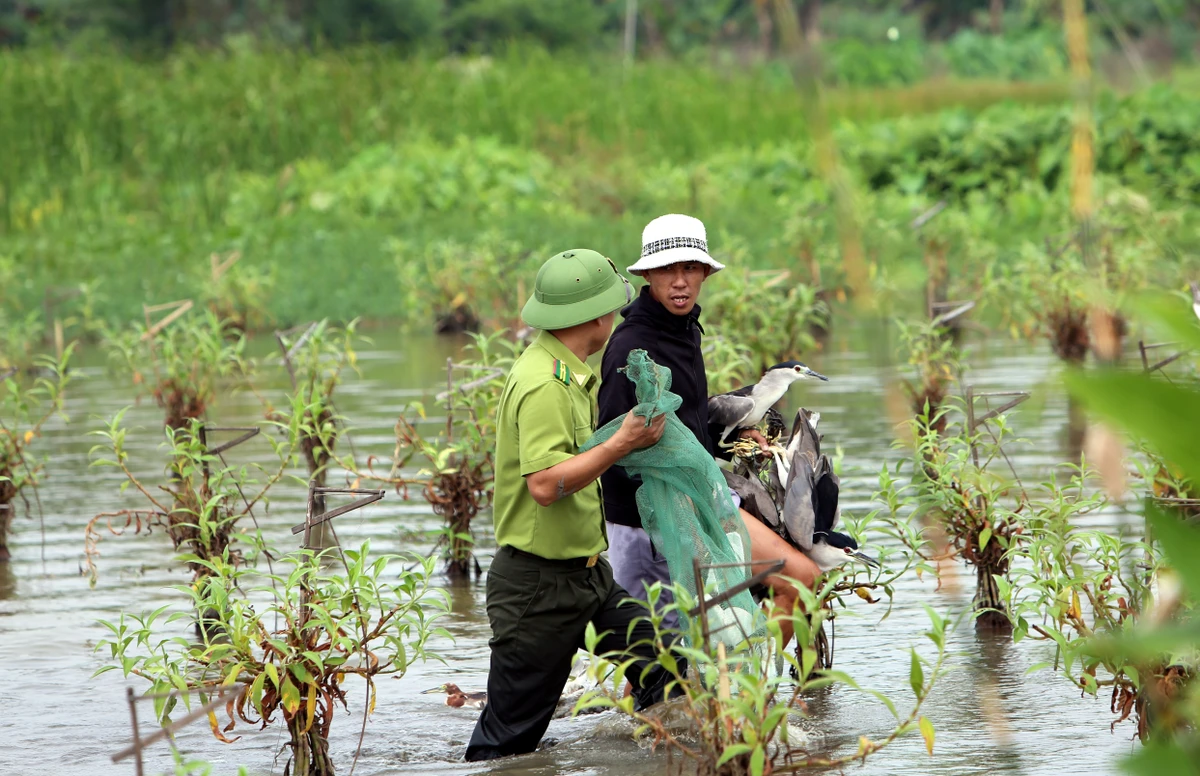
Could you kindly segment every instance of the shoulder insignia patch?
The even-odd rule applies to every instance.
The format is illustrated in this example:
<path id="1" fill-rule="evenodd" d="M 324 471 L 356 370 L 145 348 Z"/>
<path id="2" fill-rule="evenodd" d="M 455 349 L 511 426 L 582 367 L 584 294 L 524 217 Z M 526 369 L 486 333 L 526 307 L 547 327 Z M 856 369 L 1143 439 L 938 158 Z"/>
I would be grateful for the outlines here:
<path id="1" fill-rule="evenodd" d="M 558 359 L 555 359 L 553 366 L 555 378 L 564 384 L 569 386 L 571 382 L 571 373 L 569 368 L 565 363 Z"/>

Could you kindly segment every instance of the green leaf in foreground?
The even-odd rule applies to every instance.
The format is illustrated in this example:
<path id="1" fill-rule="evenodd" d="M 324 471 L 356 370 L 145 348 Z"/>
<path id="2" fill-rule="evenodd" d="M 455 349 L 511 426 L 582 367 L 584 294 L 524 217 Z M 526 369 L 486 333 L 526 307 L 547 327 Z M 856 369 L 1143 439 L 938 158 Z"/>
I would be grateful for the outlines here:
<path id="1" fill-rule="evenodd" d="M 1135 754 L 1121 762 L 1122 770 L 1134 776 L 1200 776 L 1200 753 L 1186 751 L 1177 743 L 1151 742 Z"/>
<path id="2" fill-rule="evenodd" d="M 1171 565 L 1179 575 L 1186 589 L 1192 598 L 1200 601 L 1200 565 L 1197 561 L 1200 557 L 1200 531 L 1193 526 L 1186 525 L 1177 517 L 1155 508 L 1147 510 L 1147 518 Z"/>
<path id="3" fill-rule="evenodd" d="M 1142 438 L 1169 460 L 1179 465 L 1190 475 L 1200 474 L 1200 446 L 1194 443 L 1194 429 L 1200 428 L 1200 393 L 1143 375 L 1104 370 L 1093 372 L 1070 371 L 1063 377 L 1068 390 L 1097 415 L 1112 424 Z"/>
<path id="4" fill-rule="evenodd" d="M 927 717 L 922 716 L 919 721 L 919 727 L 929 755 L 932 757 L 935 740 L 935 731 L 933 725 Z"/>
<path id="5" fill-rule="evenodd" d="M 918 698 L 922 695 L 924 684 L 924 676 L 922 667 L 918 656 L 913 648 L 911 652 L 910 684 L 914 693 Z"/>

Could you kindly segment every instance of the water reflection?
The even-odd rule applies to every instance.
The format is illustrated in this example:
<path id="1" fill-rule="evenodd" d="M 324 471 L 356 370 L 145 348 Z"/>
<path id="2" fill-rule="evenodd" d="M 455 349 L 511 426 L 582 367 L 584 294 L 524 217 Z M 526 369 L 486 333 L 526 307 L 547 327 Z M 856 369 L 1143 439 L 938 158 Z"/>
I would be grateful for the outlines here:
<path id="1" fill-rule="evenodd" d="M 17 597 L 18 589 L 18 583 L 17 578 L 10 563 L 4 561 L 0 561 L 0 600 L 9 600 Z"/>
<path id="2" fill-rule="evenodd" d="M 1077 461 L 1082 453 L 1087 431 L 1087 419 L 1082 405 L 1073 397 L 1067 397 L 1068 421 L 1066 425 L 1064 447 L 1068 460 Z"/>
<path id="3" fill-rule="evenodd" d="M 1012 733 L 1014 712 L 1013 706 L 1021 701 L 1020 685 L 1024 668 L 1018 656 L 1010 635 L 977 629 L 975 636 L 976 651 L 969 657 L 969 667 L 975 690 L 975 697 L 980 715 L 987 727 L 993 759 L 999 772 L 1023 773 L 1021 753 L 1014 745 Z"/>

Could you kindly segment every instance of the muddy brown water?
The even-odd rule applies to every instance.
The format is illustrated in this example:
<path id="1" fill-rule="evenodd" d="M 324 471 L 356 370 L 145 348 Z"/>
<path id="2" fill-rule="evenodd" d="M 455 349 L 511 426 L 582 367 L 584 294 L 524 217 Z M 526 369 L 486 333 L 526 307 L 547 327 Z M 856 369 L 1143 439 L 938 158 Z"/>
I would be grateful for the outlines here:
<path id="1" fill-rule="evenodd" d="M 105 373 L 102 355 L 85 354 L 67 406 L 71 423 L 52 423 L 39 450 L 50 456 L 48 480 L 40 495 L 46 519 L 18 517 L 13 525 L 13 561 L 0 565 L 0 660 L 6 669 L 0 688 L 0 728 L 5 745 L 0 774 L 132 775 L 132 761 L 114 764 L 109 757 L 128 742 L 130 731 L 124 688 L 145 685 L 112 672 L 93 678 L 106 656 L 91 649 L 107 632 L 96 622 L 167 605 L 182 609 L 182 597 L 168 586 L 188 581 L 164 534 L 104 538 L 95 588 L 80 574 L 85 523 L 96 512 L 139 505 L 132 493 L 121 494 L 119 471 L 89 466 L 89 448 L 103 440 L 86 434 L 134 399 L 128 384 Z M 1099 774 L 1116 772 L 1115 761 L 1134 746 L 1129 722 L 1111 732 L 1107 699 L 1082 697 L 1064 679 L 1046 672 L 1025 675 L 1031 665 L 1054 657 L 1046 645 L 977 635 L 968 623 L 950 638 L 950 667 L 924 708 L 938 734 L 932 759 L 919 736 L 913 733 L 852 771 L 874 774 Z M 666 758 L 631 740 L 630 727 L 612 713 L 553 722 L 548 733 L 558 744 L 531 755 L 488 765 L 460 762 L 478 712 L 441 706 L 441 698 L 419 692 L 449 680 L 469 689 L 485 687 L 488 657 L 483 581 L 455 584 L 443 579 L 453 610 L 442 622 L 456 640 L 435 645 L 446 661 L 414 665 L 402 680 L 383 679 L 356 771 L 365 776 L 405 773 L 640 776 L 665 772 Z M 795 386 L 788 400 L 821 411 L 826 441 L 842 448 L 843 512 L 861 516 L 870 511 L 881 465 L 901 459 L 883 400 L 883 386 L 894 370 L 868 355 L 868 334 L 842 330 L 810 364 L 832 379 L 828 384 Z M 836 667 L 908 708 L 909 645 L 929 655 L 923 603 L 949 613 L 969 606 L 973 574 L 962 568 L 960 589 L 936 591 L 933 582 L 910 574 L 900 581 L 892 614 L 881 621 L 884 609 L 852 597 L 836 624 Z M 354 428 L 352 435 L 358 454 L 391 455 L 395 417 L 407 401 L 430 397 L 444 382 L 444 359 L 458 350 L 455 341 L 376 336 L 361 352 L 361 373 L 342 386 L 336 400 Z M 1045 348 L 995 341 L 969 345 L 972 382 L 984 389 L 1040 388 L 1037 400 L 1011 417 L 1025 444 L 1011 446 L 1013 461 L 1023 477 L 1045 477 L 1068 456 L 1067 401 L 1051 380 L 1058 364 Z M 383 501 L 337 521 L 342 543 L 356 544 L 369 537 L 376 551 L 430 551 L 425 533 L 439 526 L 426 504 L 389 494 Z M 833 753 L 853 752 L 860 734 L 880 740 L 893 726 L 886 707 L 862 692 L 839 686 L 812 700 L 808 729 Z M 216 742 L 203 722 L 181 731 L 176 742 L 188 755 L 214 763 L 214 773 L 282 774 L 285 760 L 279 726 L 263 731 L 241 724 L 234 745 Z M 145 401 L 127 415 L 132 467 L 151 481 L 162 477 L 161 414 Z M 278 547 L 294 541 L 287 529 L 303 517 L 304 488 L 290 483 L 277 488 L 261 525 Z M 332 749 L 341 773 L 348 773 L 358 739 L 364 697 L 360 687 L 334 721 Z M 234 391 L 223 396 L 211 416 L 224 426 L 252 422 L 262 414 L 252 394 Z M 488 514 L 475 525 L 480 559 L 485 569 L 494 550 Z M 147 774 L 172 771 L 169 747 L 163 742 L 147 752 Z M 1116 530 L 1131 518 L 1112 512 L 1093 516 L 1090 524 Z M 253 459 L 255 441 L 240 451 L 239 460 Z M 269 387 L 282 396 L 282 382 Z"/>

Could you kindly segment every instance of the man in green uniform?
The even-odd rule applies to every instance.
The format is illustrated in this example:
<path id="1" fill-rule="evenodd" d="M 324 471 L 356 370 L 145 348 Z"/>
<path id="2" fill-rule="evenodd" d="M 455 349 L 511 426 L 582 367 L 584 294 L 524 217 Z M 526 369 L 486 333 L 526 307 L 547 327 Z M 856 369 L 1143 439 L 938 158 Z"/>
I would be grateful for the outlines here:
<path id="1" fill-rule="evenodd" d="M 521 313 L 525 323 L 542 331 L 514 363 L 498 405 L 494 506 L 495 535 L 499 548 L 487 576 L 487 612 L 493 632 L 487 702 L 466 751 L 466 760 L 482 760 L 534 751 L 548 726 L 590 621 L 603 636 L 598 652 L 629 649 L 639 656 L 653 659 L 652 628 L 645 622 L 629 625 L 647 612 L 634 604 L 619 605 L 628 594 L 614 582 L 608 560 L 599 554 L 607 548 L 598 477 L 628 452 L 655 444 L 664 432 L 664 416 L 648 421 L 630 412 L 617 435 L 583 454 L 578 451 L 595 430 L 597 377 L 584 361 L 603 348 L 612 331 L 615 311 L 629 303 L 632 290 L 608 259 L 591 250 L 576 249 L 551 257 L 538 272 L 534 292 Z M 630 670 L 639 709 L 662 700 L 671 675 L 657 668 L 639 683 L 640 670 Z"/>

